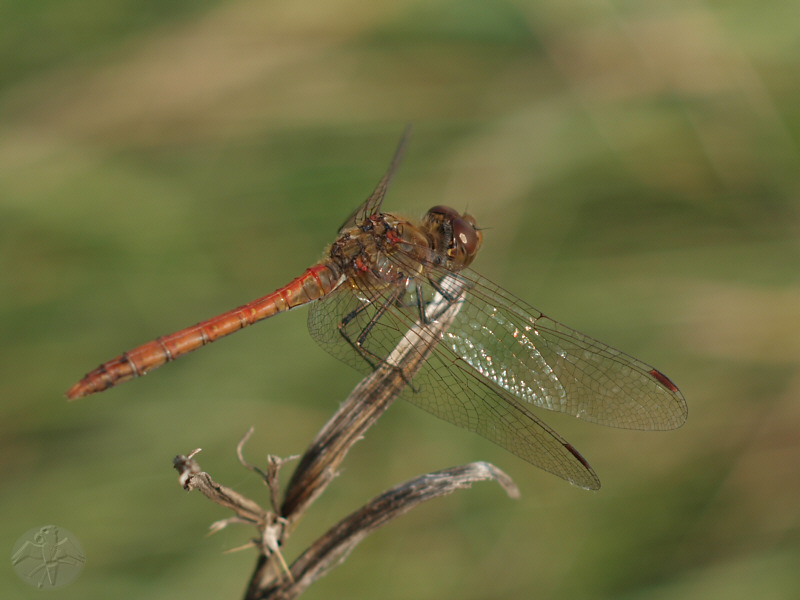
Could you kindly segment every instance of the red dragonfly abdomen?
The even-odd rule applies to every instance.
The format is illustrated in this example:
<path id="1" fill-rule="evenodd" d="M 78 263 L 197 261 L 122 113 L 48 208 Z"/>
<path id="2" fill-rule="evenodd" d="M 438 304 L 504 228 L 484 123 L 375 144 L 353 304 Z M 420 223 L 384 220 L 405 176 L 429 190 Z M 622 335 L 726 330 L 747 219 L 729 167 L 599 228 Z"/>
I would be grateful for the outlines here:
<path id="1" fill-rule="evenodd" d="M 145 374 L 183 355 L 256 322 L 320 298 L 334 289 L 339 283 L 338 269 L 330 263 L 320 263 L 309 268 L 300 276 L 285 286 L 268 295 L 190 327 L 146 343 L 107 362 L 90 372 L 68 390 L 67 397 L 72 400 L 102 391 L 123 382 Z"/>

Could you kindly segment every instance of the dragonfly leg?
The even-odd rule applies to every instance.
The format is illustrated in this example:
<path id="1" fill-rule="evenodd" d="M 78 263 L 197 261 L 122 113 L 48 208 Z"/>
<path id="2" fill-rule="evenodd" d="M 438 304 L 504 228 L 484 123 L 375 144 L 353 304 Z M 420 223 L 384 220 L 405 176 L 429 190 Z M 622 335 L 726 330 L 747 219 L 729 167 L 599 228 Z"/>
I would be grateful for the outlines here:
<path id="1" fill-rule="evenodd" d="M 447 304 L 437 315 L 433 316 L 430 320 L 434 320 L 446 311 L 451 306 L 461 298 L 461 295 L 454 295 L 437 281 L 428 277 L 428 281 L 435 291 L 440 294 Z"/>
<path id="2" fill-rule="evenodd" d="M 406 287 L 401 280 L 395 287 L 391 294 L 381 305 L 362 329 L 357 337 L 353 339 L 347 330 L 348 325 L 359 315 L 373 305 L 374 301 L 365 302 L 342 319 L 338 325 L 338 332 L 374 371 L 380 364 L 385 364 L 385 357 L 374 353 L 366 347 L 367 340 L 374 327 L 385 314 L 389 308 L 399 302 L 406 293 Z M 406 384 L 410 386 L 410 381 L 406 379 L 405 375 L 401 372 Z"/>
<path id="3" fill-rule="evenodd" d="M 386 312 L 393 302 L 395 302 L 402 294 L 403 289 L 399 285 L 397 290 L 382 304 L 361 331 L 357 338 L 353 339 L 347 330 L 348 325 L 363 312 L 373 305 L 374 300 L 365 302 L 343 318 L 338 325 L 338 330 L 340 334 L 347 342 L 369 365 L 374 371 L 383 359 L 379 356 L 369 351 L 364 344 L 372 329 L 377 322 Z"/>

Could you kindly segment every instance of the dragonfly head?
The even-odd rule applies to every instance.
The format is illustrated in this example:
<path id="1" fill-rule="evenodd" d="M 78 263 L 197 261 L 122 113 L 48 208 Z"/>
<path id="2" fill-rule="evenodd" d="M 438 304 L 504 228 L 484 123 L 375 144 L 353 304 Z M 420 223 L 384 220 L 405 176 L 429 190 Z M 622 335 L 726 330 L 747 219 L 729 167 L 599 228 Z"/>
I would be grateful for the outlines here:
<path id="1" fill-rule="evenodd" d="M 430 209 L 426 214 L 423 220 L 425 226 L 433 237 L 433 248 L 447 257 L 450 263 L 450 267 L 456 270 L 466 267 L 471 263 L 480 247 L 482 240 L 482 235 L 471 215 L 465 214 L 461 215 L 454 208 L 439 205 Z"/>

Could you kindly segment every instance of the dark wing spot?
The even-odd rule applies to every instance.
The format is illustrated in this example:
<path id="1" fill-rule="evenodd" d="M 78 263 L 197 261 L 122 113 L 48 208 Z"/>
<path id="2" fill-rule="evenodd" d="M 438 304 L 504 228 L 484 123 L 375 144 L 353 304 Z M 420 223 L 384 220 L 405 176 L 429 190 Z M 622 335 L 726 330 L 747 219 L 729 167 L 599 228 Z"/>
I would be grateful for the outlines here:
<path id="1" fill-rule="evenodd" d="M 665 375 L 656 369 L 652 369 L 649 373 L 655 379 L 663 386 L 672 392 L 677 392 L 678 390 L 677 386 Z"/>

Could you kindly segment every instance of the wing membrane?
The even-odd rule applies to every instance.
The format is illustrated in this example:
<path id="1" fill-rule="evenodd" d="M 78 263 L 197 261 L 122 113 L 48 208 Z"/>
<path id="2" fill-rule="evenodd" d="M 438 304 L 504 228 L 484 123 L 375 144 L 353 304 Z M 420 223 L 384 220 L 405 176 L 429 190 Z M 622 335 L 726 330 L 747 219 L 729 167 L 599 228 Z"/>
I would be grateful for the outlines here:
<path id="1" fill-rule="evenodd" d="M 510 393 L 536 406 L 568 414 L 580 419 L 613 427 L 646 430 L 664 430 L 678 428 L 686 419 L 687 407 L 681 391 L 666 386 L 669 380 L 648 364 L 553 320 L 474 272 L 466 271 L 460 275 L 471 280 L 470 299 L 446 334 L 454 354 L 466 354 L 476 371 L 483 372 Z"/>
<path id="2" fill-rule="evenodd" d="M 553 320 L 467 268 L 456 275 L 465 289 L 455 301 L 464 303 L 450 325 L 436 340 L 436 347 L 402 394 L 406 399 L 434 415 L 495 442 L 526 461 L 584 488 L 599 488 L 598 477 L 578 452 L 530 410 L 536 406 L 608 426 L 646 430 L 673 429 L 684 423 L 688 409 L 681 393 L 666 377 L 647 364 Z M 366 374 L 387 357 L 411 327 L 418 323 L 446 277 L 455 275 L 434 264 L 426 264 L 424 275 L 374 287 L 343 286 L 312 306 L 309 316 L 309 329 L 319 344 L 334 356 Z M 398 253 L 393 259 L 404 272 L 416 272 L 411 257 Z"/>
<path id="3" fill-rule="evenodd" d="M 476 433 L 497 444 L 523 459 L 580 487 L 596 490 L 599 486 L 599 479 L 583 457 L 565 440 L 534 415 L 525 404 L 506 390 L 479 376 L 467 362 L 458 359 L 440 337 L 436 347 L 402 393 L 402 397 L 437 417 Z M 362 345 L 367 356 L 388 355 L 419 317 L 416 289 L 406 295 L 404 303 L 398 305 L 390 287 L 373 295 L 370 302 L 365 305 L 363 297 L 347 288 L 341 288 L 324 300 L 313 305 L 309 314 L 309 328 L 320 345 L 334 356 L 364 373 L 369 373 L 373 367 L 338 331 L 338 325 L 347 317 L 351 317 L 344 330 L 351 341 L 368 329 Z M 391 310 L 379 311 L 386 301 L 396 301 Z M 423 294 L 429 302 L 433 288 L 421 288 Z"/>

